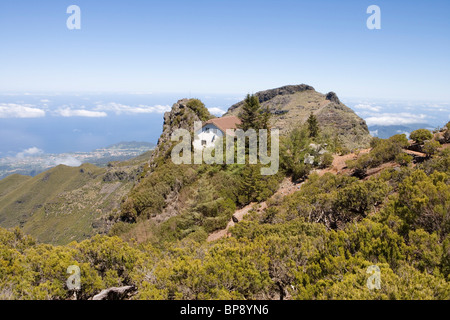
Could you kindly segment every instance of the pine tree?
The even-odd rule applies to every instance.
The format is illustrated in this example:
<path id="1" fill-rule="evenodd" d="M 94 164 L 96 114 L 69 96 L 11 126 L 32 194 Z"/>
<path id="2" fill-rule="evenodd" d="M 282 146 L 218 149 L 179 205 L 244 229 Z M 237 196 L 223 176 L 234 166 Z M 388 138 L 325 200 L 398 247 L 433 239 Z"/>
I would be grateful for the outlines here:
<path id="1" fill-rule="evenodd" d="M 269 130 L 270 128 L 270 122 L 271 114 L 269 108 L 267 107 L 263 112 L 260 117 L 261 118 L 260 125 L 260 129 L 265 129 Z"/>
<path id="2" fill-rule="evenodd" d="M 318 122 L 317 119 L 313 113 L 311 111 L 311 113 L 307 121 L 308 125 L 309 135 L 311 138 L 314 138 L 318 136 L 319 132 Z"/>
<path id="3" fill-rule="evenodd" d="M 245 130 L 251 129 L 258 130 L 260 126 L 260 111 L 261 107 L 259 103 L 259 99 L 254 95 L 248 94 L 244 102 L 244 105 L 241 113 L 239 117 L 242 123 L 240 126 L 241 129 Z"/>
<path id="4" fill-rule="evenodd" d="M 241 175 L 242 179 L 241 181 L 240 196 L 240 202 L 243 204 L 247 204 L 255 200 L 260 193 L 263 188 L 260 172 L 260 165 L 251 165 L 247 164 L 242 171 Z"/>

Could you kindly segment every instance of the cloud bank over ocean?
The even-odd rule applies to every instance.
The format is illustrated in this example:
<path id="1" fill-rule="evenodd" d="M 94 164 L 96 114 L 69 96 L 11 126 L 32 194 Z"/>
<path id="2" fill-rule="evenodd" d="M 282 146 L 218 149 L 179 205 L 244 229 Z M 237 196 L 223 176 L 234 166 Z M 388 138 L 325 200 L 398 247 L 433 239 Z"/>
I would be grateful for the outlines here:
<path id="1" fill-rule="evenodd" d="M 64 94 L 60 93 L 48 94 L 0 94 L 0 136 L 4 139 L 0 140 L 0 157 L 15 156 L 32 156 L 32 152 L 38 149 L 51 153 L 61 153 L 81 151 L 88 151 L 125 140 L 132 141 L 146 141 L 156 143 L 162 130 L 163 114 L 171 109 L 172 104 L 182 98 L 194 96 L 202 100 L 213 115 L 222 116 L 231 105 L 243 99 L 245 95 L 232 94 L 226 95 L 196 94 L 190 95 L 184 93 L 162 94 L 86 94 L 80 93 Z M 379 126 L 405 126 L 394 129 L 409 133 L 416 126 L 431 128 L 442 126 L 450 119 L 450 102 L 431 102 L 397 101 L 342 98 L 343 102 L 365 120 L 373 134 L 381 133 Z M 396 131 L 390 130 L 386 135 Z"/>
<path id="2" fill-rule="evenodd" d="M 375 101 L 362 101 L 351 99 L 343 99 L 343 101 L 361 117 L 365 120 L 368 126 L 396 126 L 422 124 L 427 124 L 432 128 L 445 125 L 445 122 L 450 119 L 450 103 L 446 102 L 389 101 L 385 100 Z"/>
<path id="3" fill-rule="evenodd" d="M 44 117 L 46 114 L 45 110 L 41 109 L 29 104 L 5 103 L 0 103 L 0 118 L 35 118 Z"/>

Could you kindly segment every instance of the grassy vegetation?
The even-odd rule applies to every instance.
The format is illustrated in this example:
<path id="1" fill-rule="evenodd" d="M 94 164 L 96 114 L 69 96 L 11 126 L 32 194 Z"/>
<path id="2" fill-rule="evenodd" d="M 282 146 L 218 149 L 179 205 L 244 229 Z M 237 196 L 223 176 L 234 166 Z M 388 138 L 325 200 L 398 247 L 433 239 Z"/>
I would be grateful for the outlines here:
<path id="1" fill-rule="evenodd" d="M 0 197 L 2 197 L 14 190 L 18 188 L 23 184 L 24 184 L 31 179 L 31 177 L 17 174 L 13 174 L 1 180 L 0 181 Z"/>
<path id="2" fill-rule="evenodd" d="M 354 175 L 361 178 L 366 175 L 367 169 L 377 167 L 384 163 L 395 161 L 402 165 L 408 164 L 411 159 L 405 156 L 403 149 L 410 145 L 409 144 L 405 134 L 393 135 L 388 139 L 384 139 L 374 138 L 371 143 L 371 149 L 369 153 L 359 156 L 357 160 L 351 160 L 347 162 L 348 167 L 354 170 Z"/>

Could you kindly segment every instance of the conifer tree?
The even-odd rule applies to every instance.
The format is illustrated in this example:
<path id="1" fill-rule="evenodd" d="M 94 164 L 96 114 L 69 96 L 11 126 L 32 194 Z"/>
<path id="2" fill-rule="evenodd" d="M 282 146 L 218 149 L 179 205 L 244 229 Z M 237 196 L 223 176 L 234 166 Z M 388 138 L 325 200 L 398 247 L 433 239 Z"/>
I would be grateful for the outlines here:
<path id="1" fill-rule="evenodd" d="M 242 123 L 239 127 L 244 130 L 253 129 L 258 130 L 260 125 L 260 111 L 261 107 L 258 98 L 254 95 L 248 94 L 244 102 L 244 105 L 241 113 L 239 117 Z"/>
<path id="2" fill-rule="evenodd" d="M 269 108 L 267 107 L 262 113 L 260 117 L 261 117 L 260 125 L 260 129 L 265 129 L 269 130 L 270 128 L 270 120 L 271 114 Z"/>
<path id="3" fill-rule="evenodd" d="M 313 113 L 311 111 L 311 113 L 307 121 L 308 125 L 309 134 L 311 138 L 314 138 L 318 136 L 319 132 L 319 128 L 317 119 Z"/>

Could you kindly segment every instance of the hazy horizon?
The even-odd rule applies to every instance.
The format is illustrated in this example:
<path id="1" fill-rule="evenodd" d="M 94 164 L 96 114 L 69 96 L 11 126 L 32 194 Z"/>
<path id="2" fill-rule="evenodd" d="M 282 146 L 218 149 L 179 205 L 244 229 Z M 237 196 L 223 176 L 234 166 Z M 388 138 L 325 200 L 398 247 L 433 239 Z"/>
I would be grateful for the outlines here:
<path id="1" fill-rule="evenodd" d="M 37 148 L 44 153 L 86 152 L 122 141 L 142 141 L 157 143 L 162 130 L 164 112 L 170 111 L 172 104 L 183 98 L 200 98 L 213 115 L 220 116 L 233 104 L 243 99 L 245 95 L 183 94 L 178 93 L 168 94 L 58 94 L 50 94 L 0 95 L 0 135 L 9 138 L 0 140 L 0 157 L 13 156 L 31 148 Z M 341 100 L 367 122 L 368 126 L 395 126 L 412 127 L 425 124 L 432 128 L 445 125 L 450 119 L 450 103 L 422 102 L 383 99 L 347 98 L 338 95 Z M 409 133 L 402 130 L 397 133 Z"/>

